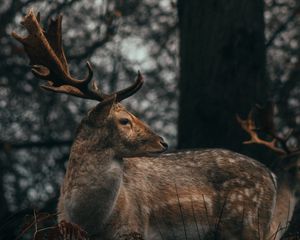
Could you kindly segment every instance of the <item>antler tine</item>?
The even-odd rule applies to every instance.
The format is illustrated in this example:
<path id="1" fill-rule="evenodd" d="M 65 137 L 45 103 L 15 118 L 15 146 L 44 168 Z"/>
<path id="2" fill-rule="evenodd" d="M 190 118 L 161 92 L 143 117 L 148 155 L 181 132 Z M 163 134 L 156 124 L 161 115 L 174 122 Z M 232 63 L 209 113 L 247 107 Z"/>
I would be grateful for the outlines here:
<path id="1" fill-rule="evenodd" d="M 30 64 L 32 65 L 32 72 L 36 77 L 44 80 L 48 80 L 48 85 L 43 85 L 42 88 L 55 92 L 64 93 L 84 98 L 102 101 L 106 95 L 100 93 L 100 92 L 89 89 L 88 86 L 93 76 L 93 71 L 90 63 L 87 62 L 88 75 L 82 80 L 77 79 L 71 76 L 68 68 L 68 64 L 63 50 L 61 29 L 62 17 L 61 15 L 55 19 L 50 21 L 47 32 L 45 32 L 40 25 L 39 18 L 39 13 L 36 17 L 31 9 L 28 14 L 23 19 L 22 24 L 28 31 L 29 35 L 24 38 L 13 32 L 12 36 L 23 44 L 25 50 L 30 60 Z"/>
<path id="2" fill-rule="evenodd" d="M 244 142 L 244 144 L 253 144 L 251 143 L 259 144 L 263 145 L 269 148 L 280 155 L 287 155 L 288 153 L 280 148 L 276 146 L 277 141 L 274 137 L 272 141 L 266 141 L 260 138 L 257 133 L 256 131 L 258 130 L 253 119 L 253 110 L 254 112 L 253 108 L 249 113 L 247 118 L 246 120 L 242 120 L 238 115 L 236 116 L 237 120 L 240 125 L 250 136 L 250 140 Z"/>
<path id="3" fill-rule="evenodd" d="M 288 141 L 292 135 L 294 131 L 292 128 L 285 136 L 281 136 L 276 133 L 275 125 L 274 122 L 274 118 L 275 106 L 274 102 L 269 100 L 265 105 L 266 106 L 262 107 L 258 105 L 256 105 L 256 109 L 258 110 L 258 115 L 260 123 L 262 126 L 261 131 L 267 134 L 274 139 L 274 141 L 286 155 L 290 156 L 299 154 L 300 148 L 292 149 L 292 148 L 288 146 Z"/>
<path id="4" fill-rule="evenodd" d="M 116 98 L 118 102 L 119 102 L 129 97 L 138 91 L 142 86 L 144 82 L 143 80 L 143 76 L 141 74 L 139 70 L 138 73 L 136 80 L 134 84 L 122 90 L 118 91 L 115 93 L 117 97 Z"/>

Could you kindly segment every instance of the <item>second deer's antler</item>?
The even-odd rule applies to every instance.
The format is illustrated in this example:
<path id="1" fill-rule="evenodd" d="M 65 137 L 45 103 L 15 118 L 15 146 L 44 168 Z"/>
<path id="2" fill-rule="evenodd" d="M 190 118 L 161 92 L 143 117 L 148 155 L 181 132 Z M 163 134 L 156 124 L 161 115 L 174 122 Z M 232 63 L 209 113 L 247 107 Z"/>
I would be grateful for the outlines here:
<path id="1" fill-rule="evenodd" d="M 29 34 L 25 37 L 20 36 L 14 32 L 12 34 L 13 37 L 23 44 L 25 50 L 30 60 L 33 74 L 37 77 L 44 80 L 48 80 L 48 85 L 42 85 L 41 87 L 47 90 L 60 93 L 64 93 L 83 98 L 101 101 L 115 93 L 116 95 L 116 100 L 120 101 L 132 95 L 140 89 L 143 83 L 142 75 L 138 72 L 138 77 L 133 85 L 127 88 L 108 95 L 101 92 L 94 80 L 91 88 L 89 88 L 89 83 L 91 82 L 93 75 L 93 71 L 89 62 L 87 62 L 88 73 L 86 77 L 82 80 L 74 78 L 70 74 L 68 65 L 63 48 L 62 41 L 61 25 L 62 21 L 62 16 L 60 15 L 54 20 L 50 21 L 47 31 L 44 31 L 40 24 L 39 13 L 36 17 L 34 13 L 31 9 L 28 14 L 23 19 L 22 24 L 28 31 Z"/>
<path id="2" fill-rule="evenodd" d="M 263 145 L 271 149 L 277 153 L 281 155 L 287 154 L 286 153 L 286 152 L 277 146 L 277 139 L 275 138 L 272 139 L 272 141 L 267 141 L 260 138 L 257 133 L 257 128 L 254 120 L 253 117 L 254 112 L 253 109 L 249 112 L 247 119 L 246 120 L 242 120 L 237 114 L 237 120 L 240 125 L 250 136 L 250 140 L 244 142 L 244 144 L 250 144 L 254 143 Z"/>
<path id="3" fill-rule="evenodd" d="M 254 143 L 264 145 L 278 154 L 282 156 L 290 156 L 295 155 L 300 153 L 300 149 L 293 149 L 289 148 L 288 143 L 289 138 L 290 138 L 293 131 L 291 131 L 284 137 L 279 136 L 275 131 L 274 124 L 274 104 L 270 104 L 263 108 L 257 105 L 255 109 L 254 108 L 250 111 L 246 120 L 242 120 L 238 115 L 237 120 L 240 125 L 250 136 L 250 140 L 244 142 L 244 144 L 250 144 Z M 258 129 L 256 126 L 254 118 L 254 110 L 258 110 L 258 112 L 261 122 L 262 128 Z M 258 132 L 259 130 L 273 139 L 270 141 L 264 140 L 259 137 Z"/>

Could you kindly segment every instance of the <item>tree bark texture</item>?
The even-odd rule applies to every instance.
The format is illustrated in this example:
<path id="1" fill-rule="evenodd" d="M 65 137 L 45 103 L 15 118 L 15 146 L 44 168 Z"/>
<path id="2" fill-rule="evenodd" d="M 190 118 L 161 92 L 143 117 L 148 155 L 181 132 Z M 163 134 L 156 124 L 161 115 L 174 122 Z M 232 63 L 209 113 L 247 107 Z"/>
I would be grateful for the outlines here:
<path id="1" fill-rule="evenodd" d="M 237 123 L 235 114 L 239 114 L 245 118 L 253 105 L 257 103 L 264 103 L 267 98 L 267 80 L 265 76 L 265 64 L 266 64 L 263 14 L 264 4 L 262 0 L 183 0 L 178 0 L 178 7 L 180 34 L 180 80 L 179 85 L 180 91 L 178 129 L 178 148 L 221 147 L 242 152 L 242 141 L 246 139 L 246 135 Z"/>

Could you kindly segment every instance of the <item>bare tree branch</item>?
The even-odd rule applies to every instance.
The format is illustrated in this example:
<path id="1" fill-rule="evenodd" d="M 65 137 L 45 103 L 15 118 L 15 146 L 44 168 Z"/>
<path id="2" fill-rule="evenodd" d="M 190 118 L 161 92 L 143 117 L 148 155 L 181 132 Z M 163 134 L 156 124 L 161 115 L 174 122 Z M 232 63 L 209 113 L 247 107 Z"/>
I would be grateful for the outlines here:
<path id="1" fill-rule="evenodd" d="M 13 143 L 2 141 L 0 139 L 0 152 L 1 150 L 7 152 L 8 152 L 13 149 L 21 149 L 26 148 L 43 147 L 48 148 L 64 146 L 69 146 L 72 144 L 73 140 L 69 139 L 71 140 L 53 140 L 41 141 L 29 142 L 17 143 Z"/>
<path id="2" fill-rule="evenodd" d="M 274 41 L 287 27 L 290 22 L 292 22 L 299 13 L 300 11 L 300 7 L 296 7 L 289 17 L 286 20 L 286 21 L 281 24 L 278 28 L 272 35 L 266 43 L 266 48 L 268 48 L 273 45 Z"/>
<path id="3" fill-rule="evenodd" d="M 91 45 L 90 46 L 85 48 L 83 52 L 79 54 L 69 56 L 68 58 L 71 60 L 76 59 L 85 59 L 89 57 L 92 54 L 99 48 L 104 46 L 111 38 L 112 36 L 110 34 L 106 34 L 106 36 L 102 39 L 98 41 L 96 41 Z"/>

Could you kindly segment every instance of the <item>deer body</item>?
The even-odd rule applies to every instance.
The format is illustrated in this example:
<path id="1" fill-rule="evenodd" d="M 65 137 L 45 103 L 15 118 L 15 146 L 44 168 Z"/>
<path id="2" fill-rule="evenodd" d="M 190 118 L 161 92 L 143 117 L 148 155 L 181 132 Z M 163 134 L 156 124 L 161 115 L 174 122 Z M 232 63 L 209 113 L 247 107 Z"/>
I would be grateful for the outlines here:
<path id="1" fill-rule="evenodd" d="M 148 153 L 165 150 L 165 146 L 161 143 L 161 139 L 121 106 L 112 104 L 110 111 L 101 109 L 97 118 L 103 120 L 102 112 L 111 112 L 104 124 L 95 129 L 95 124 L 89 122 L 89 116 L 82 122 L 72 148 L 65 178 L 62 188 L 58 207 L 59 219 L 78 224 L 96 239 L 117 239 L 134 232 L 140 233 L 144 239 L 174 239 L 213 237 L 221 235 L 223 239 L 259 239 L 266 235 L 270 222 L 275 202 L 276 181 L 270 171 L 261 164 L 245 156 L 227 150 L 217 149 L 212 149 L 172 153 L 149 157 L 139 157 Z M 130 118 L 133 128 L 142 138 L 135 137 L 129 140 L 135 133 L 128 134 L 123 132 L 124 136 L 120 136 L 121 127 L 116 119 L 120 113 L 122 118 L 126 117 Z M 95 109 L 88 115 L 94 115 Z M 143 142 L 142 146 L 139 141 Z"/>
<path id="2" fill-rule="evenodd" d="M 292 192 L 289 186 L 285 185 L 279 185 L 279 187 L 277 193 L 277 199 L 274 211 L 274 215 L 271 222 L 270 235 L 271 235 L 270 239 L 279 240 L 283 236 L 287 229 L 292 218 L 294 210 L 298 201 L 297 200 L 295 196 Z"/>
<path id="3" fill-rule="evenodd" d="M 278 176 L 277 179 L 278 185 L 277 192 L 276 203 L 273 216 L 271 222 L 270 234 L 270 239 L 279 240 L 284 234 L 287 230 L 289 226 L 292 219 L 295 208 L 299 204 L 300 188 L 300 162 L 298 158 L 294 159 L 296 164 L 291 164 L 290 169 L 278 170 L 276 175 Z"/>

